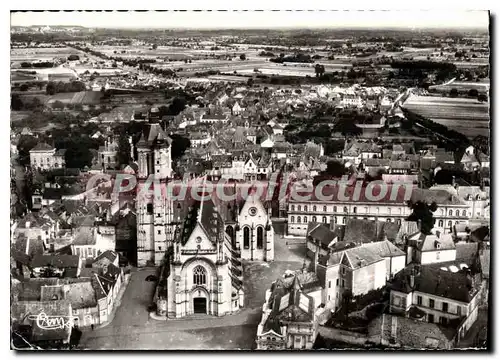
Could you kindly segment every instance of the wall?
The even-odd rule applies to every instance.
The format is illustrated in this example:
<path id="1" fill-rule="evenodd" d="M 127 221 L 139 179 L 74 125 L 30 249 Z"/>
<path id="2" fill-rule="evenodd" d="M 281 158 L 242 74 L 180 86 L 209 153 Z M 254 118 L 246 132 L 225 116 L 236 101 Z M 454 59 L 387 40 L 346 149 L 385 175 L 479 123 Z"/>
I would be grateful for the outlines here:
<path id="1" fill-rule="evenodd" d="M 420 259 L 420 264 L 427 264 L 445 262 L 450 261 L 454 261 L 456 258 L 456 249 L 450 249 L 452 250 L 433 251 L 429 251 L 423 252 L 417 251 L 417 259 Z"/>
<path id="2" fill-rule="evenodd" d="M 377 262 L 352 271 L 353 276 L 352 281 L 352 290 L 353 296 L 362 295 L 367 293 L 372 290 L 378 289 L 386 285 L 386 260 L 381 260 Z"/>
<path id="3" fill-rule="evenodd" d="M 332 340 L 337 341 L 358 345 L 363 345 L 370 340 L 367 335 L 360 333 L 341 329 L 329 327 L 319 326 L 318 329 L 318 335 L 320 335 L 324 338 Z"/>

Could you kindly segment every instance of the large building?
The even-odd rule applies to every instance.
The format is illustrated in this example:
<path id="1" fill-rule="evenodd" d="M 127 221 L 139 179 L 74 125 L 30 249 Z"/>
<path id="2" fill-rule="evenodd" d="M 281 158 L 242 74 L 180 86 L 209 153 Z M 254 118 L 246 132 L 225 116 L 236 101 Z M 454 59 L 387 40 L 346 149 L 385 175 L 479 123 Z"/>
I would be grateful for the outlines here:
<path id="1" fill-rule="evenodd" d="M 46 170 L 50 170 L 56 168 L 65 168 L 65 149 L 56 150 L 56 148 L 45 143 L 40 143 L 31 150 L 30 151 L 30 164 L 33 169 Z"/>

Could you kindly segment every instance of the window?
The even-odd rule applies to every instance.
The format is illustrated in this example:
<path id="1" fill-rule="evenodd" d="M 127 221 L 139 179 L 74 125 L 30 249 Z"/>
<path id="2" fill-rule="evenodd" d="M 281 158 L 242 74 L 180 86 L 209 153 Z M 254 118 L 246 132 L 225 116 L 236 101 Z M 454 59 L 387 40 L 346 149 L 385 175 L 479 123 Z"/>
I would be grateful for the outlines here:
<path id="1" fill-rule="evenodd" d="M 331 288 L 331 281 L 328 282 L 328 287 Z"/>
<path id="2" fill-rule="evenodd" d="M 348 208 L 346 207 L 343 208 L 344 213 L 347 213 L 348 212 Z"/>
<path id="3" fill-rule="evenodd" d="M 325 216 L 322 217 L 322 222 L 326 224 L 327 222 L 327 217 Z"/>
<path id="4" fill-rule="evenodd" d="M 344 288 L 345 286 L 345 280 L 343 279 L 341 279 L 341 287 Z"/>
<path id="5" fill-rule="evenodd" d="M 290 222 L 293 223 L 294 223 L 295 219 L 294 216 L 291 216 L 290 218 Z"/>
<path id="6" fill-rule="evenodd" d="M 428 314 L 428 322 L 430 323 L 434 323 L 434 315 L 432 314 Z"/>
<path id="7" fill-rule="evenodd" d="M 193 283 L 196 285 L 205 285 L 206 283 L 206 270 L 201 266 L 199 265 L 195 267 L 193 271 Z"/>
<path id="8" fill-rule="evenodd" d="M 301 218 L 299 215 L 297 218 L 297 223 L 301 223 Z"/>
<path id="9" fill-rule="evenodd" d="M 451 210 L 449 210 L 449 216 L 452 216 L 453 215 L 453 211 Z"/>
<path id="10" fill-rule="evenodd" d="M 417 296 L 417 305 L 420 305 L 421 307 L 422 303 L 422 297 L 421 296 Z"/>
<path id="11" fill-rule="evenodd" d="M 161 246 L 157 248 L 159 249 L 157 250 L 162 251 L 162 247 Z"/>
<path id="12" fill-rule="evenodd" d="M 308 208 L 305 204 L 304 208 L 304 212 L 307 212 L 308 210 Z"/>
<path id="13" fill-rule="evenodd" d="M 312 222 L 317 222 L 317 217 L 315 216 L 312 217 Z"/>
<path id="14" fill-rule="evenodd" d="M 327 206 L 323 206 L 323 212 L 327 212 Z"/>
<path id="15" fill-rule="evenodd" d="M 337 277 L 336 282 L 336 286 L 340 285 L 339 284 L 339 280 Z"/>
<path id="16" fill-rule="evenodd" d="M 147 204 L 147 212 L 148 214 L 152 214 L 153 212 L 153 204 Z"/>
<path id="17" fill-rule="evenodd" d="M 456 217 L 459 217 L 460 215 L 460 211 L 458 210 L 456 210 Z"/>
<path id="18" fill-rule="evenodd" d="M 448 312 L 448 303 L 444 302 L 442 304 L 442 311 L 444 312 Z"/>
<path id="19" fill-rule="evenodd" d="M 263 247 L 263 229 L 262 227 L 258 227 L 257 230 L 257 247 L 258 249 L 262 249 Z"/>
<path id="20" fill-rule="evenodd" d="M 440 317 L 439 322 L 441 323 L 439 324 L 446 325 L 447 325 L 448 321 L 449 320 L 445 317 Z"/>
<path id="21" fill-rule="evenodd" d="M 307 224 L 308 221 L 306 216 L 303 217 L 303 222 Z"/>
<path id="22" fill-rule="evenodd" d="M 357 207 L 353 207 L 353 213 L 357 213 Z"/>
<path id="23" fill-rule="evenodd" d="M 297 208 L 299 212 L 300 210 L 301 212 L 301 207 L 299 204 Z"/>
<path id="24" fill-rule="evenodd" d="M 342 267 L 342 275 L 345 275 L 346 274 L 346 270 L 345 267 Z"/>
<path id="25" fill-rule="evenodd" d="M 452 221 L 448 221 L 448 227 L 450 227 L 451 229 L 452 225 Z"/>
<path id="26" fill-rule="evenodd" d="M 335 206 L 334 205 L 333 212 L 337 212 L 337 207 Z"/>
<path id="27" fill-rule="evenodd" d="M 161 235 L 161 230 L 159 230 L 157 231 L 158 235 Z"/>
<path id="28" fill-rule="evenodd" d="M 317 208 L 314 204 L 313 208 L 313 212 L 316 212 L 317 210 Z"/>
<path id="29" fill-rule="evenodd" d="M 443 224 L 443 220 L 439 220 L 438 225 L 439 227 L 443 227 L 444 223 Z"/>
<path id="30" fill-rule="evenodd" d="M 346 224 L 346 219 L 344 216 L 342 219 L 342 224 L 346 225 L 344 224 Z"/>
<path id="31" fill-rule="evenodd" d="M 467 211 L 465 210 L 463 210 L 462 215 L 464 217 L 468 216 L 467 215 Z"/>
<path id="32" fill-rule="evenodd" d="M 434 308 L 435 302 L 433 299 L 429 299 L 429 306 L 430 308 Z"/>
<path id="33" fill-rule="evenodd" d="M 157 218 L 160 218 L 161 216 L 161 214 L 159 213 L 157 213 Z"/>
<path id="34" fill-rule="evenodd" d="M 291 211 L 295 211 L 295 205 L 291 205 Z"/>
<path id="35" fill-rule="evenodd" d="M 461 306 L 457 306 L 457 314 L 458 316 L 462 316 L 462 308 Z"/>
<path id="36" fill-rule="evenodd" d="M 250 229 L 247 227 L 245 227 L 243 231 L 244 237 L 244 249 L 249 249 L 250 235 Z"/>
<path id="37" fill-rule="evenodd" d="M 394 294 L 392 304 L 399 307 L 400 305 L 401 307 L 401 298 L 399 296 L 395 295 Z"/>

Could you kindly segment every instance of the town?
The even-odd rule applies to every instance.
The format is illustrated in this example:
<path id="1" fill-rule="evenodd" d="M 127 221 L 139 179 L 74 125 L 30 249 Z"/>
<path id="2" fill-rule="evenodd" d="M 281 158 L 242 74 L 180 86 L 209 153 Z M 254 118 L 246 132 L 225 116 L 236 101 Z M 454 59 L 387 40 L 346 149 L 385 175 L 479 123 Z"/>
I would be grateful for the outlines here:
<path id="1" fill-rule="evenodd" d="M 157 350 L 438 349 L 488 349 L 491 339 L 488 333 L 490 284 L 490 91 L 488 13 L 483 28 L 478 30 L 293 29 L 289 30 L 232 29 L 226 30 L 113 29 L 55 25 L 31 26 L 17 25 L 13 13 L 11 31 L 10 207 L 11 349 Z"/>

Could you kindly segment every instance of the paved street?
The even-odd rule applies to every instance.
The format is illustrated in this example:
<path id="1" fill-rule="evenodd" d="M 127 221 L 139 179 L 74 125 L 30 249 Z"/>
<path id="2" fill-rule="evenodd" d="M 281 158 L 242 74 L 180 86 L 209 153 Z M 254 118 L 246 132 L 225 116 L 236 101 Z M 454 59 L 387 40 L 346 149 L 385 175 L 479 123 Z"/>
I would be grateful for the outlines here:
<path id="1" fill-rule="evenodd" d="M 286 246 L 286 240 L 277 235 L 275 239 L 275 257 L 277 261 L 271 263 L 255 262 L 243 262 L 244 271 L 245 303 L 245 308 L 234 314 L 221 317 L 214 317 L 210 316 L 176 320 L 158 321 L 150 318 L 146 308 L 151 302 L 153 296 L 155 283 L 145 281 L 146 276 L 157 273 L 154 268 L 140 269 L 132 272 L 130 281 L 114 319 L 110 324 L 102 328 L 84 331 L 80 344 L 80 349 L 121 349 L 125 350 L 158 349 L 252 349 L 266 291 L 274 280 L 283 274 L 286 269 L 296 270 L 301 268 L 304 262 L 305 250 L 304 245 Z"/>

